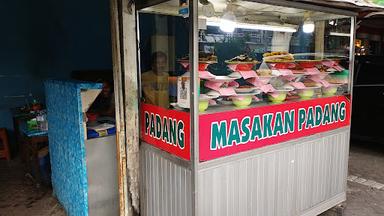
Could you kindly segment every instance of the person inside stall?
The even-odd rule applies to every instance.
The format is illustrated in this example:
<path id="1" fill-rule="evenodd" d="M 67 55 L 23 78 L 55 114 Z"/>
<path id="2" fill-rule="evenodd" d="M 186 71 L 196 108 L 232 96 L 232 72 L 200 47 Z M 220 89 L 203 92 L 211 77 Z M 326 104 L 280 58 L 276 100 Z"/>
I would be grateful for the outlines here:
<path id="1" fill-rule="evenodd" d="M 168 109 L 169 107 L 169 75 L 167 69 L 167 55 L 163 52 L 159 51 L 152 54 L 151 66 L 151 70 L 143 73 L 141 77 L 143 96 L 144 102 L 150 104 L 162 107 Z"/>
<path id="2" fill-rule="evenodd" d="M 115 117 L 115 104 L 114 97 L 113 88 L 110 82 L 106 81 L 103 81 L 103 85 L 101 93 L 100 93 L 91 106 L 88 111 L 88 113 L 94 114 L 99 117 Z"/>

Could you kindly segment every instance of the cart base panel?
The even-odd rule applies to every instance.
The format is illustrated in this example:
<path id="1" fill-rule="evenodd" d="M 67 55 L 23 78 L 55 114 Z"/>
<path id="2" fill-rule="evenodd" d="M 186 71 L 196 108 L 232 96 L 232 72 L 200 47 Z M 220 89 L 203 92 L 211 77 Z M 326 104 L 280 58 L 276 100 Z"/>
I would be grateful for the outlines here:
<path id="1" fill-rule="evenodd" d="M 276 216 L 317 215 L 342 202 L 346 199 L 346 191 L 349 144 L 349 127 L 343 128 L 280 144 L 267 147 L 220 159 L 198 164 L 197 180 L 197 201 L 196 216 Z M 188 163 L 147 144 L 143 144 L 141 150 L 142 184 L 142 212 L 144 216 L 192 216 L 192 188 L 191 184 L 192 174 Z"/>

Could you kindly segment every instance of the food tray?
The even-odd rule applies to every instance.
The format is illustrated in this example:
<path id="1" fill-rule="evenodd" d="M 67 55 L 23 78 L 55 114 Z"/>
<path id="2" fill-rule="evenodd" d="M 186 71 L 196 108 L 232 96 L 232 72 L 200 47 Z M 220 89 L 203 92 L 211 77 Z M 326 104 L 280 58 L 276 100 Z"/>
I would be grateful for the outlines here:
<path id="1" fill-rule="evenodd" d="M 227 82 L 233 81 L 239 78 L 234 77 L 224 76 L 223 76 L 216 76 L 215 78 L 211 78 L 206 80 L 212 81 Z"/>
<path id="2" fill-rule="evenodd" d="M 256 87 L 249 87 L 247 88 L 235 88 L 235 90 L 237 94 L 252 93 L 258 88 Z"/>
<path id="3" fill-rule="evenodd" d="M 264 59 L 263 61 L 267 63 L 293 63 L 296 61 L 294 60 L 271 60 L 267 59 L 269 60 Z"/>
<path id="4" fill-rule="evenodd" d="M 208 65 L 217 63 L 217 61 L 199 61 L 198 66 L 199 71 L 205 71 L 207 69 Z M 179 63 L 182 64 L 183 67 L 187 70 L 189 70 L 189 62 L 190 64 L 189 60 L 178 60 Z"/>
<path id="5" fill-rule="evenodd" d="M 312 90 L 319 89 L 322 87 L 320 86 L 316 86 L 314 87 L 307 87 L 300 89 L 294 89 L 297 90 L 309 90 L 314 89 Z"/>
<path id="6" fill-rule="evenodd" d="M 254 64 L 258 64 L 261 62 L 254 60 L 256 61 L 232 61 L 226 60 L 225 63 L 228 64 L 251 64 L 256 65 Z"/>
<path id="7" fill-rule="evenodd" d="M 274 93 L 275 92 L 289 92 L 294 90 L 294 88 L 278 88 L 280 89 L 275 89 Z"/>
<path id="8" fill-rule="evenodd" d="M 199 101 L 205 101 L 215 99 L 219 97 L 219 96 L 214 95 L 200 94 L 199 99 Z"/>
<path id="9" fill-rule="evenodd" d="M 218 62 L 216 61 L 200 61 L 199 59 L 198 63 L 201 64 L 214 64 Z M 178 62 L 183 63 L 190 63 L 189 60 L 178 60 Z"/>
<path id="10" fill-rule="evenodd" d="M 321 64 L 322 64 L 322 60 L 295 60 L 295 62 L 299 65 L 304 68 L 314 68 L 316 65 Z"/>
<path id="11" fill-rule="evenodd" d="M 261 91 L 259 90 L 254 90 L 254 92 L 244 93 L 238 93 L 235 95 L 229 97 L 244 96 L 252 96 L 256 95 L 261 94 Z"/>

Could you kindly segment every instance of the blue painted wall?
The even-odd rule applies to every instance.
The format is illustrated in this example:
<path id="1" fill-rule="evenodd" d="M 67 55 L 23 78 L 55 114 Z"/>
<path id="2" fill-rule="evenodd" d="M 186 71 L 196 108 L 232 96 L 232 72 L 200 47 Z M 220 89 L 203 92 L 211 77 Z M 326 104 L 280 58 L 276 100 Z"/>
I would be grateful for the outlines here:
<path id="1" fill-rule="evenodd" d="M 48 122 L 50 128 L 49 132 L 49 149 L 52 169 L 52 185 L 55 193 L 58 199 L 63 206 L 69 216 L 88 216 L 88 186 L 86 164 L 86 150 L 84 140 L 83 117 L 81 99 L 81 90 L 94 89 L 102 89 L 102 83 L 85 83 L 50 80 L 45 83 L 47 95 L 47 100 Z"/>
<path id="2" fill-rule="evenodd" d="M 9 108 L 18 106 L 25 105 L 25 98 L 11 97 L 31 94 L 43 103 L 45 99 L 43 81 L 49 78 L 69 78 L 72 70 L 103 70 L 112 68 L 111 45 L 109 18 L 109 0 L 94 1 L 88 0 L 65 0 L 60 1 L 42 0 L 38 1 L 28 0 L 2 0 L 0 7 L 0 18 L 2 25 L 0 56 L 0 127 L 5 127 L 12 131 L 12 120 Z M 31 96 L 26 98 L 31 101 Z"/>

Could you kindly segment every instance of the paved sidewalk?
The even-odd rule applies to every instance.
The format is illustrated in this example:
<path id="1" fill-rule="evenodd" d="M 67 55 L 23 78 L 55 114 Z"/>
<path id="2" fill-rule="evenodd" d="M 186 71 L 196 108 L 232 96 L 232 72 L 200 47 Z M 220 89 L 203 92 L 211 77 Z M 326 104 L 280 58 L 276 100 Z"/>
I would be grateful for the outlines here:
<path id="1" fill-rule="evenodd" d="M 384 188 L 380 188 L 376 183 L 384 183 L 384 143 L 382 146 L 356 145 L 351 145 L 349 168 L 349 177 L 347 195 L 347 201 L 343 210 L 343 216 L 384 216 Z M 7 162 L 0 159 L 0 216 L 65 216 L 65 212 L 55 198 L 52 197 L 52 190 L 43 187 L 38 190 L 30 179 L 24 176 L 23 168 L 18 161 Z M 322 215 L 331 216 L 337 215 L 334 211 L 330 211 Z"/>
<path id="2" fill-rule="evenodd" d="M 348 181 L 347 200 L 344 216 L 384 216 L 384 188 L 381 187 L 384 182 L 384 144 L 357 143 L 357 144 L 351 146 L 350 150 L 349 167 L 349 176 L 358 177 L 358 179 L 353 180 L 353 178 Z M 372 182 L 376 182 L 376 184 L 371 184 Z"/>

